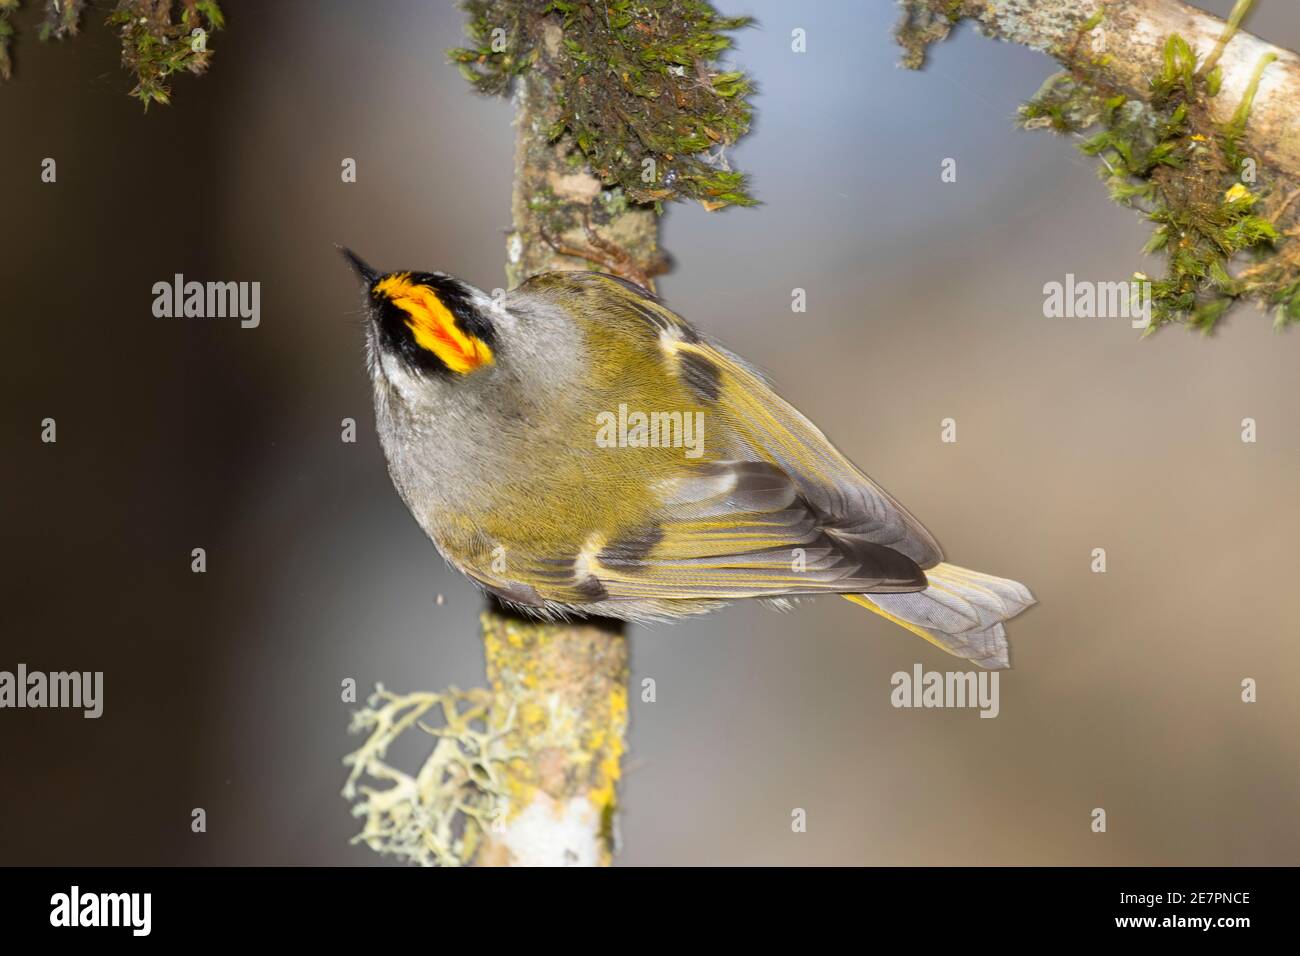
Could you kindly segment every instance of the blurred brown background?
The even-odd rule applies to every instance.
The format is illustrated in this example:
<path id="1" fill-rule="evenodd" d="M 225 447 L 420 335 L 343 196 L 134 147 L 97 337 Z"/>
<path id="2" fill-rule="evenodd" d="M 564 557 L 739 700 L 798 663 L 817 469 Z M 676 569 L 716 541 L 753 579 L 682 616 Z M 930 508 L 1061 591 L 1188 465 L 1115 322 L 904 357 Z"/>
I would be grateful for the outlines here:
<path id="1" fill-rule="evenodd" d="M 1113 204 L 1067 139 L 1013 131 L 1014 110 L 1053 68 L 1047 58 L 959 31 L 920 75 L 895 69 L 892 3 L 721 1 L 723 9 L 758 15 L 735 56 L 760 82 L 757 128 L 734 154 L 766 205 L 719 214 L 674 207 L 662 236 L 678 267 L 660 286 L 671 305 L 773 373 L 781 390 L 933 530 L 954 562 L 1026 581 L 1041 603 L 1010 627 L 1015 668 L 1001 682 L 1001 715 L 891 709 L 889 676 L 896 670 L 958 668 L 960 663 L 844 601 L 825 599 L 786 617 L 749 605 L 674 627 L 633 630 L 634 682 L 657 680 L 657 703 L 633 701 L 621 864 L 1298 864 L 1300 627 L 1293 567 L 1300 465 L 1300 337 L 1243 308 L 1211 340 L 1173 328 L 1141 342 L 1123 319 L 1043 319 L 1043 284 L 1072 274 L 1100 282 L 1162 267 L 1139 256 L 1147 226 Z M 482 680 L 475 589 L 449 572 L 392 492 L 374 436 L 353 281 L 332 246 L 343 241 L 382 267 L 442 268 L 488 289 L 502 283 L 512 146 L 510 103 L 475 99 L 442 52 L 460 41 L 462 15 L 446 2 L 227 2 L 211 74 L 175 83 L 173 107 L 140 112 L 99 8 L 73 42 L 37 44 L 32 12 L 19 19 L 15 80 L 0 86 L 2 229 L 4 566 L 0 666 L 105 671 L 105 716 L 93 722 L 72 711 L 0 711 L 0 863 L 374 864 L 339 793 L 350 736 L 339 681 L 427 689 Z M 151 285 L 179 271 L 188 278 L 261 281 L 262 323 L 153 318 Z M 1250 27 L 1275 43 L 1300 47 L 1300 8 L 1265 0 Z M 1091 808 L 1108 809 L 1109 833 L 1089 832 Z M 40 444 L 39 421 L 57 418 L 58 444 Z M 58 184 L 38 181 L 42 157 L 58 160 Z M 190 573 L 190 549 L 207 548 L 209 572 Z M 338 440 L 344 416 L 361 425 L 356 445 Z M 358 160 L 359 182 L 340 183 L 341 158 Z M 958 444 L 939 442 L 942 418 L 958 420 Z M 1240 702 L 1243 677 L 1259 680 L 1259 703 Z M 1258 444 L 1240 442 L 1241 418 L 1258 420 Z M 190 833 L 191 808 L 207 809 L 209 832 Z M 807 289 L 808 313 L 790 313 L 791 288 Z M 1089 571 L 1094 547 L 1107 548 L 1109 573 Z M 939 182 L 944 157 L 958 159 L 957 183 Z M 808 31 L 808 53 L 790 52 L 792 28 Z M 808 833 L 790 832 L 794 807 L 808 811 Z M 1201 3 L 1223 16 L 1231 0 Z"/>

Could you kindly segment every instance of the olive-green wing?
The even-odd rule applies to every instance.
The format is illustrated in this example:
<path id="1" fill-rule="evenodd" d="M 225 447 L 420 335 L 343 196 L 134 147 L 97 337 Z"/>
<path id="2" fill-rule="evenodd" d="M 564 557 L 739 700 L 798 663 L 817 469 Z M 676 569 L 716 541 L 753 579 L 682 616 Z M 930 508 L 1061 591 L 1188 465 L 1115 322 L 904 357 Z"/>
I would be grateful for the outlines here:
<path id="1" fill-rule="evenodd" d="M 662 504 L 644 526 L 610 531 L 593 526 L 584 547 L 573 554 L 528 554 L 512 548 L 501 574 L 490 574 L 485 562 L 476 562 L 479 570 L 465 572 L 506 601 L 531 607 L 589 605 L 607 601 L 725 600 L 823 593 L 894 593 L 924 589 L 928 581 L 923 571 L 910 559 L 895 550 L 826 526 L 822 516 L 803 499 L 796 484 L 776 466 L 763 461 L 719 461 L 685 465 L 678 476 L 660 480 L 649 490 Z"/>
<path id="2" fill-rule="evenodd" d="M 731 457 L 767 461 L 789 477 L 806 506 L 830 528 L 900 552 L 925 569 L 943 561 L 941 549 L 923 525 L 899 503 L 837 450 L 817 427 L 770 388 L 761 375 L 739 357 L 710 342 L 655 297 L 631 283 L 599 273 L 563 274 L 598 289 L 601 311 L 643 324 L 649 329 L 651 346 L 659 349 L 671 372 L 691 390 L 706 414 L 706 422 L 720 419 L 729 433 Z"/>
<path id="3" fill-rule="evenodd" d="M 708 457 L 702 461 L 683 460 L 670 473 L 651 476 L 645 489 L 654 504 L 637 527 L 590 527 L 575 554 L 512 554 L 507 580 L 479 580 L 509 601 L 536 606 L 568 606 L 630 601 L 717 600 L 822 593 L 886 593 L 922 590 L 928 584 L 923 569 L 943 560 L 939 549 L 924 527 L 834 448 L 813 424 L 782 399 L 742 360 L 708 341 L 652 296 L 632 285 L 605 275 L 564 273 L 536 277 L 536 289 L 596 325 L 594 336 L 633 336 L 644 343 L 626 374 L 629 382 L 659 362 L 662 373 L 679 383 L 705 416 Z"/>

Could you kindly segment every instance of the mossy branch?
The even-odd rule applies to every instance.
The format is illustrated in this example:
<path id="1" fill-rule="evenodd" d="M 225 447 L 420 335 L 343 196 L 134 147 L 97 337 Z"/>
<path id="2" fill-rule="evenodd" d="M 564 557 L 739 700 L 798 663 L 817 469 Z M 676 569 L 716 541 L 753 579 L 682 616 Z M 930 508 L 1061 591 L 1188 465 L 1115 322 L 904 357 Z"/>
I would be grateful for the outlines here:
<path id="1" fill-rule="evenodd" d="M 145 109 L 152 103 L 170 104 L 170 80 L 177 73 L 202 74 L 209 67 L 213 54 L 207 43 L 212 32 L 224 28 L 226 18 L 215 0 L 119 0 L 105 22 L 115 29 L 121 42 L 123 66 L 135 76 L 136 83 L 130 95 L 140 99 Z M 38 29 L 39 40 L 61 39 L 78 34 L 86 0 L 44 0 L 45 17 Z M 9 79 L 12 73 L 10 48 L 15 31 L 11 19 L 22 0 L 0 0 L 0 78 Z"/>
<path id="2" fill-rule="evenodd" d="M 725 150 L 747 132 L 751 119 L 751 83 L 744 73 L 721 65 L 718 58 L 732 46 L 728 34 L 751 23 L 748 17 L 725 17 L 702 0 L 465 0 L 470 46 L 449 51 L 475 89 L 494 95 L 506 92 L 517 77 L 541 70 L 554 98 L 546 132 L 551 141 L 570 140 L 605 187 L 617 188 L 635 204 L 695 199 L 710 209 L 754 204 L 745 175 L 730 168 Z"/>
<path id="3" fill-rule="evenodd" d="M 1210 332 L 1233 303 L 1247 298 L 1274 310 L 1276 328 L 1300 321 L 1300 209 L 1294 201 L 1300 189 L 1300 57 L 1239 30 L 1253 0 L 1238 0 L 1226 23 L 1176 0 L 1043 0 L 1028 6 L 1008 0 L 901 0 L 904 15 L 897 32 L 907 66 L 921 66 L 928 46 L 941 39 L 962 19 L 973 19 L 984 33 L 1049 53 L 1064 65 L 1021 109 L 1021 125 L 1085 136 L 1079 148 L 1101 160 L 1099 171 L 1117 201 L 1141 210 L 1156 225 L 1145 251 L 1165 254 L 1166 274 L 1152 282 L 1152 323 L 1147 332 L 1174 321 Z"/>

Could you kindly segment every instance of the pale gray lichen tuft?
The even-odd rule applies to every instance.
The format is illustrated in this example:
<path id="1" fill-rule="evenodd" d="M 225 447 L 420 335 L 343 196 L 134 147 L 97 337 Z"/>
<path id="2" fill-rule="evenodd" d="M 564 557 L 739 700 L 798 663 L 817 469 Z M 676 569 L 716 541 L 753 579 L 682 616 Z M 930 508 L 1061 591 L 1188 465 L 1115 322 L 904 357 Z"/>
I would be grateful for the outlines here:
<path id="1" fill-rule="evenodd" d="M 350 770 L 342 795 L 354 803 L 352 814 L 365 819 L 365 826 L 352 842 L 363 842 L 373 851 L 419 865 L 458 866 L 470 863 L 482 844 L 484 835 L 501 816 L 502 770 L 513 756 L 504 743 L 512 728 L 514 713 L 509 713 L 501 726 L 491 726 L 491 694 L 483 689 L 393 694 L 379 684 L 364 708 L 354 713 L 350 731 L 369 734 L 363 746 L 343 759 Z M 421 768 L 413 775 L 390 766 L 384 759 L 390 746 L 412 728 L 422 731 L 437 741 Z M 442 726 L 427 724 L 420 718 L 435 708 L 441 710 Z M 388 786 L 381 789 L 360 783 L 366 777 Z"/>

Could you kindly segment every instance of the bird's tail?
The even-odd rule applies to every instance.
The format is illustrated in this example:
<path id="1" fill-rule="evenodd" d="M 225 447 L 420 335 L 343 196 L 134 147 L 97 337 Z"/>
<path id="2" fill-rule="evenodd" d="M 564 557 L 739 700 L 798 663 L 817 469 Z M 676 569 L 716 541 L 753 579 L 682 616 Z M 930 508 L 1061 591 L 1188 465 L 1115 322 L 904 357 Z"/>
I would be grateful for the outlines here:
<path id="1" fill-rule="evenodd" d="M 929 585 L 923 591 L 885 594 L 846 594 L 842 596 L 907 629 L 951 654 L 970 660 L 985 668 L 1000 669 L 1009 667 L 1008 646 L 1003 623 L 1036 602 L 1027 588 L 1018 582 L 981 573 L 944 563 L 925 570 Z"/>

